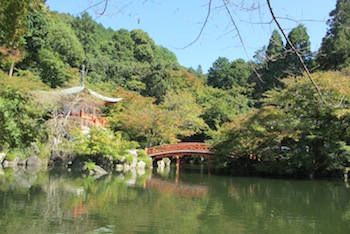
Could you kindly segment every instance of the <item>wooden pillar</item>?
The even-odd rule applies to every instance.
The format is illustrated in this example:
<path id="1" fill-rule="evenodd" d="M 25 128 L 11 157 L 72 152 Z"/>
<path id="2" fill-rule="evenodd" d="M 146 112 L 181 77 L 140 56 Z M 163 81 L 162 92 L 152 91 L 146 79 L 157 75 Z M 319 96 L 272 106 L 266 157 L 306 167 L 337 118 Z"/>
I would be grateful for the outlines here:
<path id="1" fill-rule="evenodd" d="M 180 157 L 177 155 L 175 156 L 176 160 L 176 180 L 175 178 L 176 185 L 179 181 L 179 175 L 180 161 Z"/>
<path id="2" fill-rule="evenodd" d="M 81 122 L 81 127 L 85 126 L 84 125 L 84 118 L 83 120 L 84 116 L 84 113 L 83 108 L 80 104 L 80 113 L 79 114 Z"/>

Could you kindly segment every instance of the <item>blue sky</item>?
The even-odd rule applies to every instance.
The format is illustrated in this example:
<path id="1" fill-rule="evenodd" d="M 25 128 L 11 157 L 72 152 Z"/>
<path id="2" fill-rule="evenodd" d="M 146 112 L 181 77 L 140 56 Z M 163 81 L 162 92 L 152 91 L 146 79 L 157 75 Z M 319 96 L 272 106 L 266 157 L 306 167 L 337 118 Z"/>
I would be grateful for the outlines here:
<path id="1" fill-rule="evenodd" d="M 199 64 L 205 73 L 218 57 L 225 57 L 232 61 L 239 58 L 246 60 L 253 60 L 254 53 L 265 45 L 267 46 L 272 32 L 277 26 L 271 22 L 271 17 L 265 0 L 231 0 L 232 4 L 229 7 L 231 14 L 230 17 L 223 5 L 223 0 L 212 0 L 211 13 L 205 28 L 196 42 L 191 44 L 198 36 L 207 15 L 209 0 L 110 0 L 107 10 L 103 16 L 98 15 L 104 8 L 103 4 L 91 8 L 87 11 L 99 23 L 103 24 L 106 28 L 110 27 L 115 30 L 123 28 L 128 30 L 141 29 L 149 34 L 156 44 L 164 46 L 175 53 L 180 64 L 186 67 L 192 67 L 196 69 Z M 326 32 L 327 28 L 326 22 L 329 17 L 329 13 L 335 8 L 336 0 L 271 0 L 271 4 L 280 23 L 287 33 L 300 23 L 306 25 L 310 38 L 312 51 L 317 51 Z M 77 17 L 83 11 L 102 0 L 49 0 L 45 3 L 54 11 L 69 13 Z M 246 49 L 244 49 L 230 20 L 232 15 L 242 38 Z"/>

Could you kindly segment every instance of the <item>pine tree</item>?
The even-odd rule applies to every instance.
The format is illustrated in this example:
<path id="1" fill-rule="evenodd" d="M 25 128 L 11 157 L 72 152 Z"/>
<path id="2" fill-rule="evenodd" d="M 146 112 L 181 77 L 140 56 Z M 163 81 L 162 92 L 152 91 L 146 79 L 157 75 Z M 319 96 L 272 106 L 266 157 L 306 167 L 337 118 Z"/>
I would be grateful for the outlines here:
<path id="1" fill-rule="evenodd" d="M 282 84 L 279 79 L 283 78 L 283 72 L 285 67 L 283 59 L 284 59 L 284 51 L 285 51 L 282 39 L 282 37 L 278 31 L 274 30 L 270 38 L 268 46 L 265 53 L 265 61 L 263 61 L 263 67 L 259 70 L 262 74 L 262 80 L 258 79 L 255 89 L 258 98 L 261 94 L 267 90 L 282 86 Z"/>
<path id="2" fill-rule="evenodd" d="M 350 65 L 350 29 L 349 31 L 350 23 L 350 0 L 337 0 L 336 7 L 333 11 L 330 12 L 330 18 L 327 23 L 330 26 L 325 37 L 324 37 L 317 57 L 317 61 L 323 70 L 339 70 L 342 68 Z"/>
<path id="3" fill-rule="evenodd" d="M 307 66 L 310 68 L 313 59 L 312 54 L 310 48 L 310 40 L 305 25 L 299 24 L 296 28 L 292 29 L 288 35 L 289 40 L 300 55 L 303 59 Z M 286 67 L 285 72 L 286 76 L 298 76 L 303 75 L 304 69 L 297 56 L 294 52 L 289 44 L 286 44 L 286 57 L 285 61 Z"/>

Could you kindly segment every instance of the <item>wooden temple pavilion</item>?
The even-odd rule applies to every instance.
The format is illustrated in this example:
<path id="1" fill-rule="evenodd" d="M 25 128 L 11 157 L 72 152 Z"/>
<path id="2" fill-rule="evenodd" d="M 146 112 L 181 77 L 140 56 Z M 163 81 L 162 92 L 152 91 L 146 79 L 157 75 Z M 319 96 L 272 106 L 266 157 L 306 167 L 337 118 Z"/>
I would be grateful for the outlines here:
<path id="1" fill-rule="evenodd" d="M 103 126 L 107 123 L 107 118 L 102 116 L 100 108 L 107 105 L 116 103 L 122 100 L 122 98 L 117 98 L 107 97 L 96 92 L 88 88 L 83 85 L 78 86 L 62 90 L 50 92 L 45 92 L 58 97 L 63 107 L 62 114 L 67 117 L 71 121 L 80 124 L 81 127 Z"/>

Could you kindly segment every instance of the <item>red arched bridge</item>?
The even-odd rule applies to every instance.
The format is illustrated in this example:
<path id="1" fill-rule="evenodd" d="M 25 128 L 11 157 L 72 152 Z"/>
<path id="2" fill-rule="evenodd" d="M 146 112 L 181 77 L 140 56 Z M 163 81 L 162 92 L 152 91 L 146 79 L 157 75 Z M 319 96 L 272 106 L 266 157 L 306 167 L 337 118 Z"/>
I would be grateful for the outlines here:
<path id="1" fill-rule="evenodd" d="M 206 158 L 213 158 L 215 153 L 214 151 L 210 149 L 211 144 L 204 143 L 190 142 L 185 142 L 187 143 L 170 144 L 162 145 L 144 149 L 146 150 L 147 155 L 151 157 L 153 161 L 159 159 L 166 157 L 175 156 L 179 158 L 181 158 L 185 156 L 190 156 L 194 155 L 198 156 L 202 156 Z"/>
<path id="2" fill-rule="evenodd" d="M 195 142 L 182 142 L 184 143 L 173 144 L 169 144 L 161 145 L 145 149 L 148 156 L 152 158 L 153 161 L 167 157 L 176 156 L 177 160 L 185 156 L 202 156 L 206 158 L 214 158 L 215 150 L 211 149 L 211 144 Z M 243 158 L 247 158 L 253 160 L 261 161 L 261 155 L 248 154 L 248 155 L 237 156 Z M 230 153 L 225 157 L 232 158 L 238 157 L 233 154 L 233 153 Z"/>

